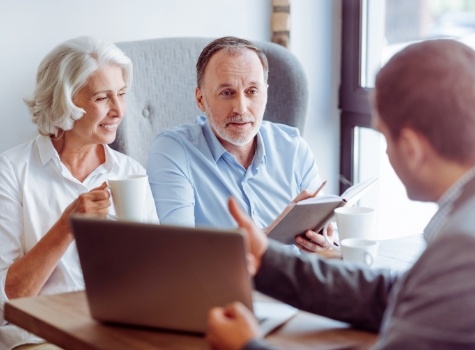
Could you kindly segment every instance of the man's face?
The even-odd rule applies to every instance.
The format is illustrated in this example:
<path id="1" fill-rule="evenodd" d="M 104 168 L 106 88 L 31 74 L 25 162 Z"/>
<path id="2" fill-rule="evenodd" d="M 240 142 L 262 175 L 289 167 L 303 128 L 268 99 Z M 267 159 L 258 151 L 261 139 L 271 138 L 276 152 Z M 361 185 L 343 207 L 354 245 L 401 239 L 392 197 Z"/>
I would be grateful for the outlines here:
<path id="1" fill-rule="evenodd" d="M 228 143 L 235 146 L 243 146 L 251 142 L 257 134 L 262 121 L 267 101 L 267 84 L 264 79 L 263 67 L 256 53 L 250 50 L 245 50 L 238 53 L 232 53 L 220 51 L 212 56 L 205 70 L 202 86 L 196 89 L 196 98 L 198 106 L 207 116 L 213 131 L 225 148 Z"/>

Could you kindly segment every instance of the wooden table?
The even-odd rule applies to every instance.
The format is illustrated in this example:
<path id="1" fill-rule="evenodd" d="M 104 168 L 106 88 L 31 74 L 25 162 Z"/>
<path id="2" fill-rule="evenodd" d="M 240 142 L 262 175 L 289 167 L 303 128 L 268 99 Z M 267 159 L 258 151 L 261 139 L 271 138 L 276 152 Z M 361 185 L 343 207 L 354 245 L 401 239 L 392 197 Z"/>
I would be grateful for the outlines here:
<path id="1" fill-rule="evenodd" d="M 136 328 L 106 325 L 92 319 L 89 312 L 85 292 L 74 292 L 48 296 L 41 296 L 30 298 L 23 298 L 12 300 L 5 305 L 5 319 L 53 343 L 66 349 L 76 350 L 103 349 L 126 350 L 165 349 L 211 349 L 202 336 Z M 367 349 L 376 341 L 376 334 L 351 329 L 347 324 L 319 316 L 313 315 L 300 311 L 298 314 L 278 330 L 268 335 L 267 340 L 283 349 L 360 349 Z"/>
<path id="2" fill-rule="evenodd" d="M 103 349 L 132 349 L 136 350 L 149 349 L 210 349 L 202 336 L 137 328 L 106 325 L 92 319 L 88 307 L 85 292 L 69 293 L 11 300 L 5 306 L 5 319 L 63 348 L 74 350 Z M 266 337 L 267 340 L 283 349 L 368 349 L 376 340 L 376 334 L 351 329 L 347 324 L 304 312 L 299 312 L 293 319 Z M 410 236 L 381 242 L 376 265 L 398 269 L 404 269 L 410 266 L 421 252 L 424 246 L 420 236 Z"/>

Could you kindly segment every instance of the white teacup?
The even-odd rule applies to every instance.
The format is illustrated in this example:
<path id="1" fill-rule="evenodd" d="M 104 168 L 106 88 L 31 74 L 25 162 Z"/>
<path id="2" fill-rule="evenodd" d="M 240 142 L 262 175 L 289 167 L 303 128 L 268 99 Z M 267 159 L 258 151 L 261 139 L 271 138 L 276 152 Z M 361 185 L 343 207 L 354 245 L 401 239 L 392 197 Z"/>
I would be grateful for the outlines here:
<path id="1" fill-rule="evenodd" d="M 148 175 L 131 175 L 129 176 L 112 178 L 108 179 L 109 188 L 112 196 L 112 200 L 116 214 L 117 220 L 136 221 L 142 221 L 144 215 L 146 187 L 148 184 Z"/>
<path id="2" fill-rule="evenodd" d="M 373 265 L 375 261 L 379 242 L 374 240 L 365 239 L 357 238 L 347 238 L 340 241 L 341 245 L 342 256 L 343 260 L 348 261 L 354 263 L 363 264 L 369 266 Z"/>
<path id="3" fill-rule="evenodd" d="M 337 225 L 339 240 L 341 241 L 347 238 L 364 238 L 369 239 L 373 238 L 373 234 L 375 222 L 375 211 L 373 208 L 363 207 L 357 207 L 351 206 L 349 207 L 341 207 L 334 210 L 334 214 Z M 330 239 L 328 237 L 326 225 L 323 230 L 323 234 L 327 244 L 339 250 L 338 246 L 334 246 Z"/>

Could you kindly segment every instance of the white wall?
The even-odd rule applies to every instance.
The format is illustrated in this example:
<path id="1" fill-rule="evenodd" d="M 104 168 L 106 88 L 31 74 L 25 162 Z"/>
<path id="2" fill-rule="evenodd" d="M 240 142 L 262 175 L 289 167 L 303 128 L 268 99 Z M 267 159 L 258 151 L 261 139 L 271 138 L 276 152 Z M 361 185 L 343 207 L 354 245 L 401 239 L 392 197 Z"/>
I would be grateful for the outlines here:
<path id="1" fill-rule="evenodd" d="M 41 59 L 57 44 L 75 36 L 90 35 L 114 42 L 172 36 L 200 36 L 213 37 L 233 35 L 253 40 L 270 40 L 271 0 L 202 0 L 87 0 L 75 1 L 53 0 L 0 0 L 0 152 L 36 136 L 36 129 L 22 100 L 23 97 L 30 96 L 33 90 L 36 70 Z M 328 179 L 327 192 L 337 192 L 339 129 L 337 106 L 337 91 L 339 82 L 340 22 L 340 0 L 292 0 L 291 15 L 291 51 L 300 59 L 307 73 L 311 96 L 307 126 L 304 136 L 315 152 L 323 178 Z"/>

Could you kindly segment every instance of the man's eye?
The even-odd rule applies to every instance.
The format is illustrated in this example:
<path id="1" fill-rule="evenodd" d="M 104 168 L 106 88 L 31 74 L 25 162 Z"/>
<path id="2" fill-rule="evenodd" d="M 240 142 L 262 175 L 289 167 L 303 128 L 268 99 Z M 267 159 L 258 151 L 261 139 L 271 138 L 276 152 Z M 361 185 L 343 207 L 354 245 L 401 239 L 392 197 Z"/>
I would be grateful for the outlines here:
<path id="1" fill-rule="evenodd" d="M 124 92 L 121 92 L 117 95 L 121 96 L 125 96 L 126 94 L 125 90 Z"/>
<path id="2" fill-rule="evenodd" d="M 96 99 L 97 102 L 105 101 L 107 98 L 108 97 L 99 97 L 97 98 Z"/>
<path id="3" fill-rule="evenodd" d="M 231 96 L 232 94 L 232 92 L 228 91 L 223 91 L 222 90 L 221 95 L 227 96 Z"/>

